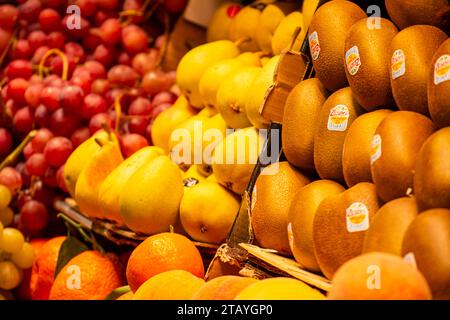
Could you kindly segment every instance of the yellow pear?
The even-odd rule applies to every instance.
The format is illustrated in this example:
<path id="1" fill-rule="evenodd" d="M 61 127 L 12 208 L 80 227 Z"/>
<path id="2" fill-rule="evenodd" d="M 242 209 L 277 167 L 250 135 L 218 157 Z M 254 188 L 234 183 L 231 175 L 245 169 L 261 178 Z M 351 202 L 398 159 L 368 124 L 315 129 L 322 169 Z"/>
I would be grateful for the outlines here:
<path id="1" fill-rule="evenodd" d="M 159 156 L 164 154 L 164 150 L 158 147 L 152 146 L 148 146 L 137 151 L 118 166 L 109 174 L 100 186 L 98 198 L 102 209 L 103 216 L 110 220 L 116 221 L 120 224 L 123 224 L 120 214 L 119 197 L 128 179 L 143 165 Z"/>
<path id="2" fill-rule="evenodd" d="M 261 106 L 264 101 L 265 96 L 268 89 L 273 83 L 274 79 L 274 74 L 279 61 L 279 56 L 274 56 L 265 64 L 261 71 L 259 75 L 253 83 L 251 87 L 248 91 L 245 107 L 247 117 L 253 126 L 257 128 L 267 128 L 270 122 L 263 117 L 262 116 L 259 111 Z"/>
<path id="3" fill-rule="evenodd" d="M 295 10 L 299 9 L 298 3 L 292 2 L 280 2 L 282 1 L 269 4 L 262 12 L 259 18 L 259 29 L 256 35 L 256 40 L 260 49 L 271 54 L 272 50 L 272 38 L 274 35 L 275 31 L 280 23 L 286 16 L 288 14 Z"/>
<path id="4" fill-rule="evenodd" d="M 187 171 L 182 173 L 183 178 L 184 190 L 185 193 L 201 182 L 206 180 L 205 176 L 203 176 L 199 170 L 199 165 L 191 165 Z"/>
<path id="5" fill-rule="evenodd" d="M 222 4 L 219 7 L 214 13 L 208 25 L 207 32 L 206 36 L 207 42 L 211 42 L 219 40 L 227 40 L 229 35 L 229 30 L 231 26 L 233 20 L 242 7 L 239 3 L 232 1 L 227 1 Z"/>
<path id="6" fill-rule="evenodd" d="M 169 152 L 169 139 L 172 131 L 181 123 L 187 119 L 195 115 L 197 111 L 190 106 L 187 100 L 184 96 L 180 96 L 172 107 L 169 108 L 160 113 L 155 119 L 152 125 L 151 134 L 152 140 L 154 145 L 160 147 L 167 153 Z"/>
<path id="7" fill-rule="evenodd" d="M 218 89 L 222 83 L 228 76 L 245 67 L 250 67 L 252 66 L 257 67 L 261 66 L 259 56 L 256 54 L 247 52 L 242 54 L 235 58 L 221 61 L 213 65 L 206 70 L 202 76 L 199 83 L 199 91 L 205 106 L 214 108 L 217 104 L 216 98 Z"/>
<path id="8" fill-rule="evenodd" d="M 276 30 L 272 39 L 272 50 L 275 55 L 279 54 L 290 45 L 292 41 L 292 37 L 297 27 L 301 29 L 300 33 L 297 37 L 292 48 L 292 49 L 297 51 L 300 50 L 301 46 L 306 34 L 306 29 L 303 25 L 303 16 L 300 12 L 296 11 L 288 15 L 281 21 Z"/>
<path id="9" fill-rule="evenodd" d="M 206 179 L 206 181 L 210 182 L 214 182 L 218 183 L 218 182 L 214 174 L 210 174 Z"/>
<path id="10" fill-rule="evenodd" d="M 218 183 L 205 181 L 198 184 L 183 196 L 180 206 L 180 220 L 184 229 L 194 240 L 203 242 L 220 244 L 225 241 L 232 226 L 240 206 L 240 204 L 236 197 Z"/>
<path id="11" fill-rule="evenodd" d="M 177 83 L 181 91 L 186 97 L 192 106 L 196 108 L 203 108 L 203 103 L 199 91 L 199 82 L 204 72 L 212 65 L 220 61 L 238 56 L 240 52 L 237 46 L 232 41 L 226 40 L 221 40 L 204 44 L 196 47 L 187 52 L 180 61 L 177 69 L 176 78 Z"/>
<path id="12" fill-rule="evenodd" d="M 305 30 L 307 30 L 314 14 L 317 8 L 320 1 L 321 0 L 304 0 L 302 5 L 303 23 Z"/>
<path id="13" fill-rule="evenodd" d="M 213 149 L 223 138 L 226 134 L 226 124 L 221 115 L 219 114 L 209 118 L 199 114 L 186 120 L 175 129 L 173 131 L 169 143 L 169 147 L 172 160 L 183 168 L 187 168 L 193 164 L 197 164 L 201 165 L 206 164 L 210 164 L 210 160 Z"/>
<path id="14" fill-rule="evenodd" d="M 172 225 L 173 227 L 177 222 L 180 202 L 184 192 L 182 176 L 177 166 L 166 156 L 158 156 L 157 158 L 146 163 L 140 168 L 129 178 L 124 187 L 119 200 L 120 206 L 120 213 L 125 224 L 133 231 L 148 234 L 154 234 L 168 231 Z"/>
<path id="15" fill-rule="evenodd" d="M 67 160 L 64 166 L 64 170 L 63 175 L 64 181 L 69 193 L 73 198 L 75 195 L 75 187 L 79 176 L 81 172 L 87 163 L 87 159 L 90 159 L 92 156 L 94 154 L 102 148 L 95 140 L 96 138 L 102 141 L 109 139 L 113 141 L 118 144 L 118 140 L 114 133 L 108 133 L 103 130 L 99 130 L 98 132 L 78 146 L 72 153 Z"/>
<path id="16" fill-rule="evenodd" d="M 212 168 L 216 179 L 219 183 L 235 193 L 240 194 L 244 192 L 252 173 L 263 146 L 265 140 L 254 127 L 247 128 L 238 130 L 228 136 L 218 144 L 214 150 L 212 158 Z"/>
<path id="17" fill-rule="evenodd" d="M 229 127 L 236 129 L 252 126 L 246 115 L 245 108 L 246 97 L 253 83 L 260 73 L 262 68 L 254 67 L 248 67 L 237 71 L 225 78 L 225 79 L 220 86 L 217 95 L 217 102 L 216 107 Z"/>
<path id="18" fill-rule="evenodd" d="M 101 142 L 101 148 L 87 159 L 84 160 L 86 164 L 80 174 L 77 181 L 75 191 L 75 199 L 82 213 L 91 218 L 104 218 L 98 197 L 100 186 L 109 174 L 119 165 L 124 161 L 119 147 L 115 142 L 107 141 L 105 142 Z"/>
<path id="19" fill-rule="evenodd" d="M 204 116 L 209 118 L 217 114 L 218 113 L 216 109 L 214 107 L 206 106 L 202 110 L 198 112 L 198 115 Z"/>

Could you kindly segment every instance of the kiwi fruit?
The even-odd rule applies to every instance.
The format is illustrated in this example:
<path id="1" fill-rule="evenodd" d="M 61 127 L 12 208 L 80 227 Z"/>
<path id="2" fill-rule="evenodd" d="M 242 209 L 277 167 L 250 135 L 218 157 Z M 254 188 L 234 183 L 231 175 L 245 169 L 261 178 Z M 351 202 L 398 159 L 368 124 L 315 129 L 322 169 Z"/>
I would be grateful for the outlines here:
<path id="1" fill-rule="evenodd" d="M 329 179 L 344 183 L 344 179 L 342 165 L 342 156 L 344 144 L 348 129 L 354 120 L 362 113 L 362 109 L 353 97 L 351 88 L 347 87 L 339 90 L 332 94 L 325 102 L 320 111 L 314 138 L 314 163 L 317 172 L 322 179 Z"/>
<path id="2" fill-rule="evenodd" d="M 386 8 L 390 17 L 400 29 L 402 29 L 414 25 L 432 25 L 440 28 L 450 34 L 450 4 L 448 0 L 385 0 Z"/>
<path id="3" fill-rule="evenodd" d="M 442 44 L 433 56 L 429 73 L 428 82 L 428 90 L 429 112 L 433 120 L 437 126 L 442 127 L 450 126 L 450 38 Z"/>
<path id="4" fill-rule="evenodd" d="M 309 25 L 308 36 L 313 64 L 317 76 L 328 90 L 335 91 L 348 85 L 347 79 L 345 73 L 345 68 L 342 59 L 342 55 L 344 51 L 346 33 L 358 20 L 368 17 L 361 8 L 352 2 L 343 0 L 328 1 L 317 9 Z"/>
<path id="5" fill-rule="evenodd" d="M 376 190 L 374 184 L 362 182 L 356 185 L 340 194 L 328 196 L 321 202 L 316 212 L 313 223 L 313 240 L 315 256 L 321 270 L 326 277 L 331 279 L 339 267 L 346 262 L 362 253 L 364 238 L 371 224 L 373 218 L 376 214 L 379 208 L 380 204 L 376 194 Z"/>
<path id="6" fill-rule="evenodd" d="M 423 145 L 417 157 L 414 179 L 414 188 L 419 208 L 423 210 L 434 208 L 450 208 L 450 127 L 440 129 L 440 130 L 431 135 Z"/>
<path id="7" fill-rule="evenodd" d="M 413 190 L 413 182 L 416 159 L 422 145 L 434 131 L 435 127 L 432 121 L 428 118 L 418 113 L 407 111 L 399 111 L 389 114 L 379 125 L 372 140 L 371 168 L 372 178 L 376 186 L 379 197 L 385 202 L 398 198 L 403 197 Z"/>
<path id="8" fill-rule="evenodd" d="M 402 252 L 402 243 L 404 235 L 411 222 L 415 219 L 419 212 L 414 197 L 404 197 L 398 199 L 392 200 L 381 207 L 374 218 L 368 231 L 365 236 L 363 248 L 363 253 L 372 252 L 383 252 L 390 253 L 401 256 Z"/>
<path id="9" fill-rule="evenodd" d="M 312 78 L 301 82 L 293 88 L 286 101 L 284 111 L 282 137 L 284 154 L 290 163 L 306 172 L 314 172 L 314 135 L 321 108 L 329 95 L 318 78 Z"/>
<path id="10" fill-rule="evenodd" d="M 299 172 L 287 162 L 278 162 L 270 165 L 264 168 L 257 179 L 252 193 L 251 210 L 251 214 L 252 226 L 255 238 L 261 247 L 277 250 L 281 254 L 290 255 L 291 253 L 288 237 L 288 216 L 291 203 L 297 191 L 311 181 L 308 178 Z"/>
<path id="11" fill-rule="evenodd" d="M 402 245 L 402 255 L 412 255 L 416 263 L 417 267 L 422 273 L 426 279 L 432 292 L 433 299 L 442 300 L 446 300 L 450 299 L 450 209 L 433 209 L 420 213 L 409 226 L 405 234 Z"/>
<path id="12" fill-rule="evenodd" d="M 395 101 L 399 109 L 413 111 L 429 116 L 428 108 L 427 85 L 430 62 L 434 54 L 440 46 L 448 37 L 442 30 L 433 26 L 421 25 L 416 25 L 404 29 L 395 36 L 392 41 L 390 46 L 391 64 L 391 76 L 390 78 L 392 90 Z"/>
<path id="13" fill-rule="evenodd" d="M 347 78 L 355 98 L 364 109 L 370 111 L 384 107 L 392 107 L 394 103 L 390 82 L 390 62 L 391 56 L 387 48 L 398 31 L 395 25 L 387 19 L 380 18 L 380 28 L 373 28 L 368 18 L 360 20 L 353 25 L 346 36 L 345 45 L 345 70 Z"/>
<path id="14" fill-rule="evenodd" d="M 340 194 L 345 191 L 345 188 L 336 182 L 329 180 L 317 180 L 299 189 L 295 197 L 292 202 L 289 212 L 289 222 L 291 225 L 292 234 L 293 238 L 292 249 L 295 258 L 298 263 L 308 270 L 314 272 L 321 272 L 314 254 L 313 239 L 313 223 L 316 212 L 319 205 L 327 196 Z"/>
<path id="15" fill-rule="evenodd" d="M 371 146 L 371 142 L 376 129 L 383 119 L 393 111 L 390 110 L 383 109 L 370 112 L 359 116 L 351 125 L 345 138 L 342 157 L 343 174 L 345 179 L 346 184 L 350 187 L 360 182 L 372 182 L 370 163 Z"/>

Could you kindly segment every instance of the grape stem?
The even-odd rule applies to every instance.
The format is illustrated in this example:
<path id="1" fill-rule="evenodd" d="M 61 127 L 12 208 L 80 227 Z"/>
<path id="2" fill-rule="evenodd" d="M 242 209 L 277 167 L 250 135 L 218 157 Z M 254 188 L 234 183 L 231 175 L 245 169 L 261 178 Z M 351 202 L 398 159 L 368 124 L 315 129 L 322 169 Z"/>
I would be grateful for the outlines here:
<path id="1" fill-rule="evenodd" d="M 63 68 L 61 77 L 63 81 L 66 81 L 68 77 L 69 66 L 68 59 L 65 53 L 64 53 L 60 50 L 56 48 L 54 48 L 47 51 L 42 58 L 40 62 L 38 72 L 39 70 L 39 75 L 44 78 L 44 70 L 45 66 L 44 65 L 48 57 L 52 55 L 53 54 L 55 54 L 61 58 L 63 64 Z"/>
<path id="2" fill-rule="evenodd" d="M 31 130 L 19 145 L 4 159 L 0 165 L 0 170 L 10 165 L 15 163 L 17 159 L 20 155 L 24 149 L 27 144 L 36 136 L 37 132 L 36 130 Z"/>

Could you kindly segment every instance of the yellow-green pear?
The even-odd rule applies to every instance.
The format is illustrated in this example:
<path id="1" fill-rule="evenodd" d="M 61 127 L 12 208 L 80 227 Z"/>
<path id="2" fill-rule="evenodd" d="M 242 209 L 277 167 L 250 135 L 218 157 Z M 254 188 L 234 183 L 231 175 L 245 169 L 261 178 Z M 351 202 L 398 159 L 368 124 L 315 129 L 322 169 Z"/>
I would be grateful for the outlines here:
<path id="1" fill-rule="evenodd" d="M 180 171 L 176 165 L 166 156 L 159 156 L 152 161 L 147 162 L 129 178 L 124 187 L 119 200 L 120 206 L 120 214 L 125 224 L 133 231 L 145 234 L 153 234 L 170 231 L 170 226 L 177 224 L 180 202 L 184 192 L 183 181 Z"/>
<path id="2" fill-rule="evenodd" d="M 180 61 L 177 69 L 176 78 L 177 83 L 181 91 L 186 97 L 191 105 L 196 108 L 203 108 L 203 103 L 199 91 L 199 82 L 206 69 L 212 65 L 220 61 L 238 56 L 240 52 L 238 47 L 231 41 L 227 40 L 221 40 L 204 44 L 196 47 L 187 52 Z"/>
<path id="3" fill-rule="evenodd" d="M 252 85 L 255 80 L 261 72 L 261 68 L 255 67 L 248 67 L 237 71 L 227 77 L 221 84 L 217 93 L 217 103 L 216 107 L 229 127 L 236 129 L 252 126 L 246 115 L 245 106 L 247 96 Z"/>
<path id="4" fill-rule="evenodd" d="M 229 39 L 233 41 L 237 41 L 241 42 L 239 46 L 241 51 L 248 52 L 246 51 L 255 52 L 261 50 L 258 46 L 256 39 L 256 35 L 258 32 L 258 27 L 259 19 L 261 12 L 267 1 L 256 1 L 251 4 L 241 9 L 234 19 L 231 25 L 229 32 Z"/>
<path id="5" fill-rule="evenodd" d="M 295 32 L 296 28 L 300 28 L 301 30 L 294 43 L 291 50 L 299 51 L 306 34 L 306 29 L 303 24 L 303 16 L 300 12 L 296 11 L 288 15 L 281 21 L 276 30 L 272 39 L 272 50 L 275 55 L 279 54 L 285 49 L 289 47 L 292 41 L 292 38 Z"/>
<path id="6" fill-rule="evenodd" d="M 219 40 L 229 40 L 229 31 L 233 20 L 242 7 L 238 2 L 232 1 L 226 1 L 218 7 L 211 18 L 207 28 L 207 32 L 206 36 L 207 42 L 211 42 Z"/>
<path id="7" fill-rule="evenodd" d="M 119 199 L 125 185 L 129 178 L 143 165 L 159 156 L 164 154 L 164 150 L 155 146 L 148 146 L 137 151 L 123 162 L 110 173 L 103 182 L 100 187 L 98 197 L 103 214 L 104 217 L 123 225 L 123 222 L 120 213 Z"/>

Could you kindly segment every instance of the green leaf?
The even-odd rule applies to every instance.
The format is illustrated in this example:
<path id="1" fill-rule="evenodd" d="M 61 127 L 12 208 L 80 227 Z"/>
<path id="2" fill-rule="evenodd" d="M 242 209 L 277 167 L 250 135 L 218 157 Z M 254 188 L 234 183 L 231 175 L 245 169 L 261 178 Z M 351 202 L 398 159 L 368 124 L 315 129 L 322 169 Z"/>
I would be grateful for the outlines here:
<path id="1" fill-rule="evenodd" d="M 131 289 L 127 284 L 126 286 L 120 287 L 113 290 L 105 299 L 106 300 L 115 300 L 122 295 L 131 291 Z"/>
<path id="2" fill-rule="evenodd" d="M 75 237 L 70 234 L 62 244 L 59 252 L 57 264 L 55 272 L 55 278 L 62 269 L 72 258 L 85 251 L 90 250 L 87 246 Z"/>

